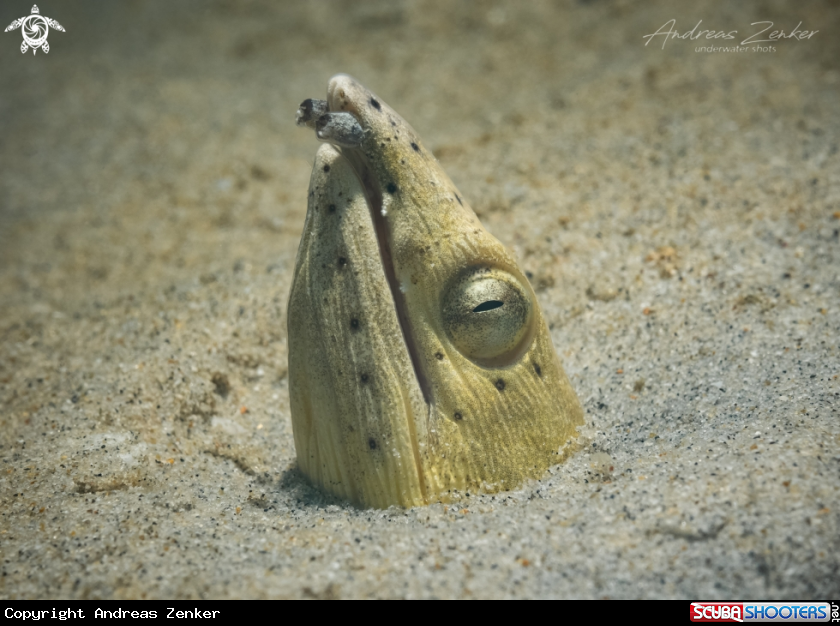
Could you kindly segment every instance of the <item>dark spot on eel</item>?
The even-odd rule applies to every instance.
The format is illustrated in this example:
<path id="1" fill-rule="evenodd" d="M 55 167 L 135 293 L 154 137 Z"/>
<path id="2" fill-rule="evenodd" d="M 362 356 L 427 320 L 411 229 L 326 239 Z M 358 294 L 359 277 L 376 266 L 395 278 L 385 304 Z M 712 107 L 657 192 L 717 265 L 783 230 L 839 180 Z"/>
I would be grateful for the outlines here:
<path id="1" fill-rule="evenodd" d="M 454 415 L 454 419 L 457 421 L 459 421 L 463 419 L 463 415 L 459 412 L 455 412 Z"/>
<path id="2" fill-rule="evenodd" d="M 375 109 L 380 110 L 381 110 L 381 106 L 379 102 L 375 99 L 371 97 L 370 102 L 370 103 Z"/>
<path id="3" fill-rule="evenodd" d="M 420 152 L 420 150 L 419 146 L 415 142 L 411 142 L 411 146 L 416 152 Z"/>
<path id="4" fill-rule="evenodd" d="M 392 182 L 387 184 L 386 188 L 388 192 L 388 193 L 392 194 L 396 193 L 398 189 L 396 185 Z"/>
<path id="5" fill-rule="evenodd" d="M 347 259 L 344 257 L 339 257 L 338 262 L 338 268 L 342 268 L 347 265 Z"/>
<path id="6" fill-rule="evenodd" d="M 361 382 L 364 384 L 365 384 L 368 382 L 369 378 L 368 374 L 362 374 L 360 377 Z"/>
<path id="7" fill-rule="evenodd" d="M 495 383 L 495 387 L 500 391 L 504 391 L 505 389 L 505 381 L 502 379 L 498 379 Z"/>
<path id="8" fill-rule="evenodd" d="M 533 365 L 534 369 L 538 376 L 542 376 L 541 368 L 540 365 L 535 362 Z"/>
<path id="9" fill-rule="evenodd" d="M 459 194 L 455 194 L 456 199 L 461 206 L 463 206 L 463 205 L 462 201 L 458 195 Z"/>
<path id="10" fill-rule="evenodd" d="M 377 448 L 377 443 L 375 439 L 373 438 L 369 438 L 368 443 L 369 448 L 372 450 L 376 450 Z"/>
<path id="11" fill-rule="evenodd" d="M 325 173 L 330 171 L 330 166 L 328 165 L 324 165 L 323 168 L 323 170 Z"/>
<path id="12" fill-rule="evenodd" d="M 360 325 L 360 321 L 356 318 L 352 318 L 350 321 L 350 325 L 353 330 L 358 330 Z"/>
<path id="13" fill-rule="evenodd" d="M 438 360 L 442 360 L 443 359 L 443 355 L 441 352 L 437 352 L 436 351 L 435 356 Z"/>
<path id="14" fill-rule="evenodd" d="M 334 204 L 330 204 L 328 208 L 330 213 L 334 213 L 336 210 L 336 205 Z"/>

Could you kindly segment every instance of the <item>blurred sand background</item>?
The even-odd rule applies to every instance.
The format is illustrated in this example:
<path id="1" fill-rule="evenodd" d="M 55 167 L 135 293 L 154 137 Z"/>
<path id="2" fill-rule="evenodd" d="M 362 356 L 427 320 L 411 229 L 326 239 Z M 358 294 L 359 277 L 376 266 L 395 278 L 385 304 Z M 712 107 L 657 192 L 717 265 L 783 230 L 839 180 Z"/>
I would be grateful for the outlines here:
<path id="1" fill-rule="evenodd" d="M 0 598 L 430 598 L 579 597 L 583 598 L 826 599 L 840 595 L 840 10 L 838 2 L 691 3 L 637 2 L 272 2 L 255 0 L 89 2 L 68 0 L 38 5 L 67 30 L 49 33 L 50 54 L 20 54 L 20 30 L 0 37 Z M 296 473 L 287 384 L 286 307 L 316 142 L 310 131 L 293 126 L 298 102 L 323 97 L 329 76 L 348 71 L 412 123 L 490 230 L 514 251 L 534 284 L 560 356 L 587 412 L 580 453 L 521 490 L 408 510 L 360 510 L 318 494 Z M 760 29 L 751 22 L 820 31 L 810 39 L 776 41 L 773 51 L 695 52 L 695 47 L 732 41 L 643 40 L 673 17 L 676 29 L 738 30 L 735 44 Z M 29 14 L 31 4 L 15 0 L 0 5 L 0 25 Z"/>

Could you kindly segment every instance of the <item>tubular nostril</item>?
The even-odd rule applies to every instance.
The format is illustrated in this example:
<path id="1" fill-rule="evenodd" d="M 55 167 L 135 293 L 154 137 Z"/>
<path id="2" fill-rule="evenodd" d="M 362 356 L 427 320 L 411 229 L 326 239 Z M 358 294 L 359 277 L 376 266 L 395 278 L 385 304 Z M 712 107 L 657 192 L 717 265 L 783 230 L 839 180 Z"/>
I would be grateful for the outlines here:
<path id="1" fill-rule="evenodd" d="M 326 113 L 320 116 L 315 122 L 316 135 L 320 140 L 343 147 L 352 148 L 358 147 L 362 143 L 364 132 L 360 124 L 350 113 L 342 112 Z"/>
<path id="2" fill-rule="evenodd" d="M 307 99 L 301 103 L 296 115 L 296 121 L 297 125 L 313 128 L 318 118 L 328 112 L 328 106 L 327 102 L 323 100 Z"/>
<path id="3" fill-rule="evenodd" d="M 482 303 L 473 309 L 473 313 L 478 313 L 488 311 L 502 307 L 504 303 L 498 300 L 491 300 Z"/>

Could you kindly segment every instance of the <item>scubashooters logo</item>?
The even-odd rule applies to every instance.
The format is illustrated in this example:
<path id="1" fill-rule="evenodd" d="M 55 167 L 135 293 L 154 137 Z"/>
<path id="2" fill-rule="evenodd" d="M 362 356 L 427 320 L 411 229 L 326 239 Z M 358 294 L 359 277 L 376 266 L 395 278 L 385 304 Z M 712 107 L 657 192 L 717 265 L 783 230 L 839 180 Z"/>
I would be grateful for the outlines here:
<path id="1" fill-rule="evenodd" d="M 33 5 L 30 15 L 15 20 L 4 30 L 7 32 L 20 28 L 22 29 L 23 41 L 21 45 L 21 52 L 26 53 L 31 48 L 34 56 L 38 48 L 43 49 L 44 53 L 49 53 L 49 46 L 47 39 L 50 28 L 63 32 L 66 30 L 55 20 L 40 15 L 40 11 L 37 5 Z"/>
<path id="2" fill-rule="evenodd" d="M 832 614 L 829 602 L 787 602 L 781 603 L 759 602 L 692 602 L 690 608 L 690 618 L 692 622 L 788 622 L 792 623 L 829 622 Z"/>

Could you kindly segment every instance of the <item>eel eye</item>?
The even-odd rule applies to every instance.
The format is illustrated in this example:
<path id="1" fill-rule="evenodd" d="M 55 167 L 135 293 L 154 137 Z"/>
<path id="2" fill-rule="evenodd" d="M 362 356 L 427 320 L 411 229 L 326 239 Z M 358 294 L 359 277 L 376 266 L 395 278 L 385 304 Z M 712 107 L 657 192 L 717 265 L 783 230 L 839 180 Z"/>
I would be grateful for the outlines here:
<path id="1" fill-rule="evenodd" d="M 525 346 L 533 337 L 534 316 L 531 292 L 520 279 L 503 270 L 482 268 L 464 275 L 448 288 L 444 295 L 442 309 L 444 325 L 451 341 L 462 354 L 482 365 L 493 366 L 503 366 L 518 357 Z"/>

